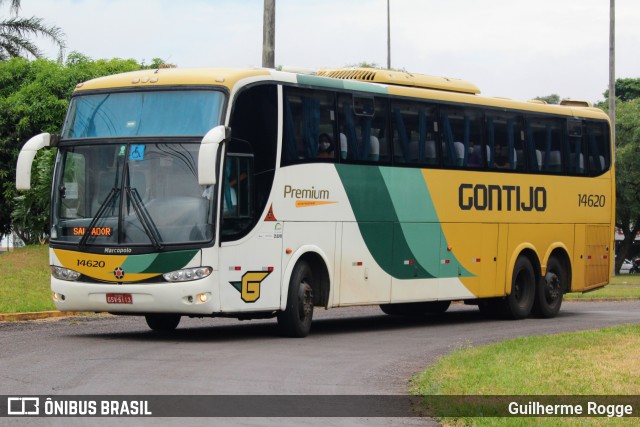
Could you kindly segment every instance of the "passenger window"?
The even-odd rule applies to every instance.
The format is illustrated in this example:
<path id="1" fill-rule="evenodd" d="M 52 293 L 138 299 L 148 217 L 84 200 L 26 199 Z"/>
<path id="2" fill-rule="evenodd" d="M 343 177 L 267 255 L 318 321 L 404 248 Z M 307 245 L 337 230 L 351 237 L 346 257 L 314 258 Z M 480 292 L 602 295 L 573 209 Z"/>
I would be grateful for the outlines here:
<path id="1" fill-rule="evenodd" d="M 470 109 L 454 108 L 441 109 L 442 142 L 441 146 L 442 150 L 442 155 L 445 166 L 452 167 L 456 167 L 479 168 L 484 166 L 484 160 L 487 155 L 483 153 L 482 146 L 482 122 L 483 116 L 481 112 Z"/>
<path id="2" fill-rule="evenodd" d="M 529 166 L 529 170 L 533 172 L 554 173 L 561 173 L 563 170 L 562 164 L 563 128 L 563 121 L 558 119 L 534 118 L 527 119 L 527 126 L 526 130 L 528 151 Z"/>
<path id="3" fill-rule="evenodd" d="M 390 163 L 390 153 L 387 135 L 387 102 L 382 98 L 341 94 L 338 101 L 340 122 L 338 139 L 339 141 L 340 159 L 344 161 L 371 163 Z"/>
<path id="4" fill-rule="evenodd" d="M 394 148 L 394 163 L 401 164 L 439 165 L 439 156 L 437 146 L 440 140 L 438 132 L 437 111 L 436 107 L 425 103 L 411 102 L 394 102 L 391 107 Z"/>
<path id="5" fill-rule="evenodd" d="M 586 146 L 583 142 L 583 125 L 582 120 L 574 119 L 567 119 L 567 144 L 568 156 L 567 169 L 568 173 L 573 174 L 581 175 L 585 173 L 585 152 Z"/>
<path id="6" fill-rule="evenodd" d="M 487 115 L 485 128 L 487 160 L 490 169 L 507 170 L 524 170 L 526 167 L 526 153 L 524 145 L 524 133 L 522 125 L 522 117 L 515 115 L 506 113 L 504 114 L 491 114 Z"/>
<path id="7" fill-rule="evenodd" d="M 611 160 L 610 159 L 610 148 L 608 126 L 604 123 L 586 122 L 586 141 L 589 158 L 589 175 L 596 176 L 601 174 L 609 169 Z"/>
<path id="8" fill-rule="evenodd" d="M 89 217 L 92 213 L 87 207 L 86 193 L 85 174 L 79 171 L 86 172 L 87 169 L 84 154 L 69 151 L 66 157 L 66 162 L 64 167 L 63 190 L 64 194 L 61 198 L 60 217 L 66 219 L 71 219 Z M 96 200 L 104 200 L 109 191 L 113 185 L 113 179 L 110 180 L 111 187 L 105 185 L 105 189 L 101 191 Z"/>
<path id="9" fill-rule="evenodd" d="M 284 113 L 284 139 L 282 160 L 284 165 L 313 161 L 333 161 L 337 159 L 340 143 L 336 140 L 335 125 L 335 100 L 334 93 L 290 88 L 286 88 L 285 92 Z"/>
<path id="10" fill-rule="evenodd" d="M 242 235 L 247 229 L 253 225 L 253 208 L 252 204 L 253 198 L 253 156 L 250 154 L 238 154 L 230 153 L 226 158 L 223 180 L 221 201 L 222 205 L 221 209 L 222 215 L 221 233 L 225 237 Z"/>

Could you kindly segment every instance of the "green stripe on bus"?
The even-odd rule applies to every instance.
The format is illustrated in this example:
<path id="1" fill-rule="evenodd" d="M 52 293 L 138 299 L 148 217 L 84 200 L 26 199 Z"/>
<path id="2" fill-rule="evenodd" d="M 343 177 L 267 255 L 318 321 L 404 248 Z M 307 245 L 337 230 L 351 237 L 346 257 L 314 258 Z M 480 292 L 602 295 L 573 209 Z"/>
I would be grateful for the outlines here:
<path id="1" fill-rule="evenodd" d="M 428 271 L 416 260 L 414 255 L 398 225 L 399 220 L 380 168 L 368 166 L 355 166 L 335 165 L 349 199 L 352 208 L 361 234 L 370 253 L 381 268 L 388 274 L 395 278 L 401 279 L 422 278 L 435 278 L 437 271 L 432 272 Z M 409 264 L 404 261 L 414 260 Z"/>
<path id="2" fill-rule="evenodd" d="M 369 251 L 382 269 L 396 279 L 472 276 L 447 248 L 448 244 L 445 237 L 423 175 L 420 169 L 387 168 L 368 166 L 335 165 L 348 197 L 362 236 Z"/>
<path id="3" fill-rule="evenodd" d="M 187 250 L 185 251 L 165 252 L 156 254 L 140 255 L 129 255 L 121 267 L 128 273 L 156 273 L 160 274 L 181 269 L 191 261 L 198 252 L 198 250 Z"/>
<path id="4" fill-rule="evenodd" d="M 387 86 L 373 84 L 351 80 L 346 80 L 308 75 L 297 75 L 297 80 L 299 84 L 336 89 L 342 89 L 366 92 L 370 92 L 380 94 L 388 94 Z"/>

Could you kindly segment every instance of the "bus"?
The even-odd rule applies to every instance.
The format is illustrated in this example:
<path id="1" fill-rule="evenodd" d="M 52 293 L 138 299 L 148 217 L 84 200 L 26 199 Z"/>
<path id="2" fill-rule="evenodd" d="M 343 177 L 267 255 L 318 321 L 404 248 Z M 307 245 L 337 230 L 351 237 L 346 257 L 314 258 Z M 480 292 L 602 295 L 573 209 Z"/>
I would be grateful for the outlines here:
<path id="1" fill-rule="evenodd" d="M 565 293 L 589 291 L 606 285 L 612 272 L 615 200 L 610 123 L 604 113 L 584 102 L 567 100 L 558 105 L 481 96 L 478 87 L 465 81 L 386 70 L 353 68 L 295 72 L 261 69 L 164 69 L 139 71 L 94 79 L 77 85 L 60 135 L 41 134 L 29 140 L 19 154 L 16 183 L 18 189 L 29 189 L 32 158 L 42 147 L 57 147 L 53 179 L 50 245 L 51 290 L 56 309 L 144 316 L 151 330 L 172 331 L 183 317 L 277 318 L 278 328 L 284 336 L 303 337 L 309 333 L 314 309 L 377 304 L 385 314 L 418 316 L 445 312 L 453 300 L 475 305 L 485 314 L 512 319 L 557 316 Z"/>

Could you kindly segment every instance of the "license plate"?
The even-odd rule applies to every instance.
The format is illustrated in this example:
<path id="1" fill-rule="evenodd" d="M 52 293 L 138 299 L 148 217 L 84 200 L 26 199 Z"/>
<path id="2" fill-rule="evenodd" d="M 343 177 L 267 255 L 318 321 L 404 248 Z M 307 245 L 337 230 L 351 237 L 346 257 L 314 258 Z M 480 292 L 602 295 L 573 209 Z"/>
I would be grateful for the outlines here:
<path id="1" fill-rule="evenodd" d="M 127 293 L 107 293 L 106 296 L 106 302 L 109 304 L 132 304 L 133 302 L 132 295 Z"/>

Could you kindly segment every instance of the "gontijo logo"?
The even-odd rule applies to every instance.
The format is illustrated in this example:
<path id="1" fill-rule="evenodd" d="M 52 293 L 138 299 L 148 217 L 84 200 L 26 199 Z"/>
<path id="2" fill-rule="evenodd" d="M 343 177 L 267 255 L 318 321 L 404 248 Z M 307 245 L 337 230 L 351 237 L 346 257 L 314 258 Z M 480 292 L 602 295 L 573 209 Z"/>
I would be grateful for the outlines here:
<path id="1" fill-rule="evenodd" d="M 461 210 L 496 211 L 545 211 L 547 207 L 547 193 L 545 187 L 533 187 L 523 188 L 519 186 L 509 185 L 495 185 L 473 184 L 464 183 L 459 185 L 459 206 Z"/>
<path id="2" fill-rule="evenodd" d="M 258 300 L 260 296 L 261 285 L 264 280 L 272 271 L 249 271 L 244 274 L 239 282 L 229 282 L 233 287 L 241 293 L 241 299 L 247 303 L 252 303 Z"/>

